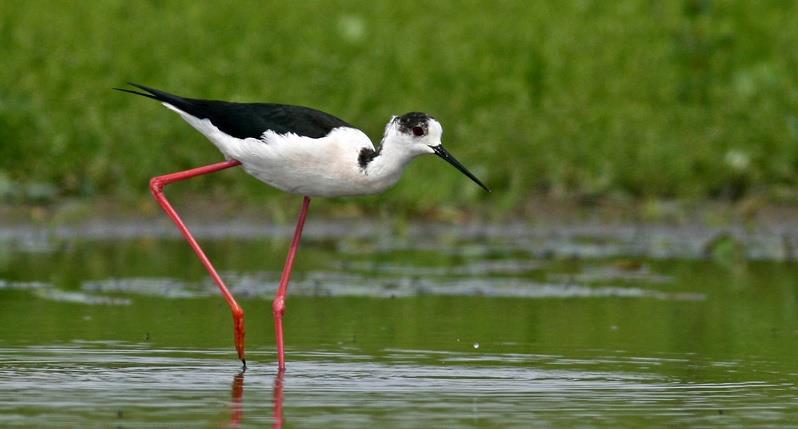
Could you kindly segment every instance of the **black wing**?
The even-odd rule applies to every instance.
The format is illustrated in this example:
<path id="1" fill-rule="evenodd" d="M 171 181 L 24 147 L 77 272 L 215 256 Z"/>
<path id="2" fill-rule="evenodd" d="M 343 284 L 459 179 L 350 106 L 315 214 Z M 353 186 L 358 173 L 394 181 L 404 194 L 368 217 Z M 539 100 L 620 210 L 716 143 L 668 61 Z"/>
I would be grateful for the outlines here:
<path id="1" fill-rule="evenodd" d="M 114 88 L 118 90 L 143 96 L 167 103 L 191 115 L 201 119 L 207 119 L 220 130 L 236 138 L 260 138 L 268 129 L 279 134 L 292 133 L 313 138 L 325 137 L 332 129 L 340 127 L 354 127 L 341 119 L 322 111 L 300 106 L 266 103 L 239 103 L 211 100 L 194 99 L 181 97 L 131 82 L 128 83 L 147 92 L 143 93 L 128 89 Z"/>

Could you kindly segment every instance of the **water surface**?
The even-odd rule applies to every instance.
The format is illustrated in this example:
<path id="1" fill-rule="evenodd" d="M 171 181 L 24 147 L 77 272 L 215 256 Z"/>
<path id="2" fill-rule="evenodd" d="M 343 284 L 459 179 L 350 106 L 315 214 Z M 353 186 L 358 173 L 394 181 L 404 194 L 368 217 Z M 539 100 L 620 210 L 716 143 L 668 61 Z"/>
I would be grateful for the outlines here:
<path id="1" fill-rule="evenodd" d="M 276 373 L 271 304 L 288 241 L 283 229 L 267 235 L 215 233 L 208 227 L 200 240 L 246 311 L 248 370 L 242 374 L 232 344 L 232 320 L 226 305 L 186 245 L 172 235 L 127 233 L 76 234 L 30 230 L 0 233 L 0 427 L 57 427 L 251 427 L 282 424 L 286 427 L 485 427 L 746 426 L 774 427 L 798 424 L 798 294 L 796 265 L 749 253 L 738 259 L 704 258 L 704 251 L 682 252 L 678 258 L 661 249 L 671 248 L 644 234 L 562 234 L 545 237 L 530 234 L 400 234 L 343 228 L 331 234 L 307 233 L 289 293 L 286 327 L 288 370 L 282 377 Z M 704 243 L 676 233 L 669 237 L 684 249 L 703 249 Z M 750 242 L 776 243 L 761 237 Z"/>

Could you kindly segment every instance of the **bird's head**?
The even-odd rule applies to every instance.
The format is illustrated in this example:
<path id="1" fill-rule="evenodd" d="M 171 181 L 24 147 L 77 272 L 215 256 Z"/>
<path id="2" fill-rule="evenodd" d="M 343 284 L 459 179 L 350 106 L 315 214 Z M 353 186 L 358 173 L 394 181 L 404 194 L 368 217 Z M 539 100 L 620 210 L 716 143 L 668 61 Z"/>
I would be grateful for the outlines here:
<path id="1" fill-rule="evenodd" d="M 385 142 L 390 141 L 412 156 L 427 154 L 434 154 L 444 159 L 488 192 L 491 191 L 464 166 L 458 161 L 444 148 L 441 140 L 443 131 L 441 123 L 428 114 L 420 112 L 410 112 L 399 116 L 395 116 L 387 123 L 385 131 Z"/>

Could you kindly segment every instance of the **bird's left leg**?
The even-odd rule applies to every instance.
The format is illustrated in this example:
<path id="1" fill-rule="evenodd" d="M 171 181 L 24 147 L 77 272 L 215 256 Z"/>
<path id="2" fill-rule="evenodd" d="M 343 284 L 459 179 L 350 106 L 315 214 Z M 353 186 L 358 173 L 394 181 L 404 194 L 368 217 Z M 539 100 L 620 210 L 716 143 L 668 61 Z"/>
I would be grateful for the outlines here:
<path id="1" fill-rule="evenodd" d="M 215 172 L 240 165 L 238 160 L 229 160 L 214 164 L 152 178 L 150 182 L 150 188 L 154 197 L 167 214 L 171 218 L 196 254 L 220 290 L 232 311 L 234 323 L 235 344 L 239 357 L 246 369 L 246 363 L 244 349 L 244 312 L 227 288 L 210 261 L 194 238 L 185 224 L 166 198 L 162 190 L 168 184 L 198 176 Z"/>

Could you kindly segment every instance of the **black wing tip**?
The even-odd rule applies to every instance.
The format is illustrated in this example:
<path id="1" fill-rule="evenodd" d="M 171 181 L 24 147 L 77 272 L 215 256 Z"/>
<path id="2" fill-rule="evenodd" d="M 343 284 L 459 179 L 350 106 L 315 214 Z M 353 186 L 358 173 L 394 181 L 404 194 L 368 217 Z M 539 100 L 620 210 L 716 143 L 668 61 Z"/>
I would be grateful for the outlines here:
<path id="1" fill-rule="evenodd" d="M 148 87 L 144 85 L 129 81 L 125 82 L 131 86 L 138 88 L 151 94 L 157 94 L 158 91 L 153 88 L 149 87 Z"/>
<path id="2" fill-rule="evenodd" d="M 189 100 L 178 96 L 143 85 L 128 81 L 127 84 L 143 91 L 144 92 L 123 88 L 112 88 L 119 91 L 138 95 L 153 99 L 162 102 L 177 105 L 185 104 Z"/>
<path id="3" fill-rule="evenodd" d="M 113 89 L 122 92 L 124 92 L 137 95 L 142 96 L 156 100 L 159 100 L 158 97 L 148 93 L 140 92 L 134 90 L 123 88 L 119 88 L 115 87 L 111 89 Z"/>
<path id="4" fill-rule="evenodd" d="M 127 81 L 126 83 L 131 86 L 135 87 L 142 90 L 147 92 L 141 92 L 125 88 L 121 88 L 115 87 L 111 89 L 117 90 L 123 92 L 134 94 L 150 98 L 157 100 L 159 100 L 157 92 L 152 89 L 142 85 L 133 82 Z"/>

